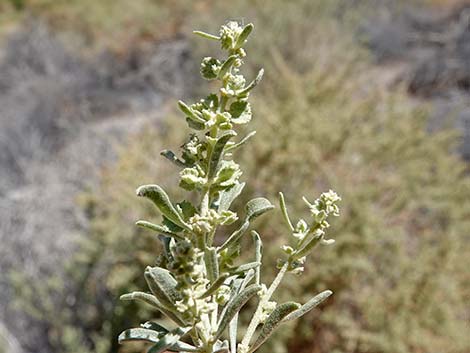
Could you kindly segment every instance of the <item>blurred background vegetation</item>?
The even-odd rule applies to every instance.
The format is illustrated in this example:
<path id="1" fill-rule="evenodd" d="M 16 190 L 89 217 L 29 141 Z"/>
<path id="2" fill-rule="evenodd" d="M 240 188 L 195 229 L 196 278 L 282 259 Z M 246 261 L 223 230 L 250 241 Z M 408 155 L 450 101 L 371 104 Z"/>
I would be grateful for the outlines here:
<path id="1" fill-rule="evenodd" d="M 341 217 L 332 225 L 336 246 L 314 253 L 305 274 L 288 282 L 279 293 L 280 299 L 294 296 L 304 301 L 316 292 L 330 287 L 336 294 L 317 310 L 282 330 L 261 352 L 342 353 L 465 353 L 470 351 L 470 273 L 470 183 L 468 165 L 470 151 L 470 5 L 467 1 L 422 0 L 418 1 L 340 0 L 257 1 L 173 0 L 0 0 L 0 241 L 0 353 L 143 352 L 142 345 L 118 347 L 116 338 L 120 330 L 157 316 L 147 307 L 116 300 L 122 293 L 144 288 L 143 267 L 152 263 L 159 249 L 152 235 L 133 226 L 136 219 L 155 217 L 154 209 L 136 199 L 134 189 L 141 184 L 157 182 L 179 196 L 174 169 L 158 155 L 163 148 L 176 149 L 183 143 L 187 128 L 175 108 L 176 98 L 196 99 L 211 87 L 197 76 L 201 57 L 217 53 L 217 49 L 189 35 L 194 28 L 214 32 L 227 18 L 255 22 L 256 30 L 248 45 L 248 76 L 263 66 L 267 75 L 253 96 L 255 139 L 237 154 L 248 185 L 239 203 L 260 194 L 274 201 L 278 191 L 283 191 L 295 212 L 302 212 L 300 194 L 312 199 L 330 187 L 343 197 Z M 283 237 L 277 213 L 256 224 L 267 246 L 265 276 L 271 276 Z"/>

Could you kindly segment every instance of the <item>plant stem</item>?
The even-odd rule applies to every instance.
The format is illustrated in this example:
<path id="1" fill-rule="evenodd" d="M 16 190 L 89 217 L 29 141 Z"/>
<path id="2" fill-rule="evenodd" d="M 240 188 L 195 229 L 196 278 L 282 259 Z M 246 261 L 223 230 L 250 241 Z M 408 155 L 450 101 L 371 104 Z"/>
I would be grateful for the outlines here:
<path id="1" fill-rule="evenodd" d="M 206 189 L 204 192 L 201 203 L 201 215 L 204 216 L 208 213 L 209 209 L 209 193 L 210 195 L 209 189 Z"/>
<path id="2" fill-rule="evenodd" d="M 262 311 L 264 306 L 270 299 L 275 291 L 282 280 L 286 272 L 288 267 L 288 263 L 285 263 L 281 268 L 273 281 L 270 286 L 267 292 L 260 301 L 253 317 L 242 340 L 241 345 L 248 347 L 248 346 L 255 331 L 260 322 Z"/>

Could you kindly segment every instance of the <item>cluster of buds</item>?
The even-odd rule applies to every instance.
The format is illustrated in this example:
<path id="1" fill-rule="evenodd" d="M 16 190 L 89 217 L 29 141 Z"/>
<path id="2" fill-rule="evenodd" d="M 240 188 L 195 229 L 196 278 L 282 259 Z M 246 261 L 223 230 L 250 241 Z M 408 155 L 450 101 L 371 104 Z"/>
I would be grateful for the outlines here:
<path id="1" fill-rule="evenodd" d="M 205 291 L 209 281 L 205 276 L 205 272 L 202 262 L 203 252 L 199 249 L 193 246 L 189 240 L 183 240 L 178 243 L 174 241 L 170 242 L 170 248 L 171 256 L 168 262 L 167 268 L 174 276 L 177 282 L 176 288 L 180 294 L 181 299 L 175 302 L 176 309 L 185 321 L 192 322 L 199 321 L 202 315 L 209 313 L 214 309 L 213 304 L 206 298 L 201 298 Z"/>
<path id="2" fill-rule="evenodd" d="M 218 225 L 229 225 L 235 222 L 238 218 L 237 214 L 229 210 L 222 211 L 220 213 L 212 209 L 209 209 L 206 215 L 195 214 L 194 216 L 189 219 L 189 223 L 191 226 L 194 233 L 201 235 L 210 233 L 214 231 Z"/>
<path id="3" fill-rule="evenodd" d="M 279 268 L 288 262 L 288 270 L 295 274 L 299 274 L 303 272 L 307 254 L 318 244 L 329 245 L 334 243 L 334 239 L 325 239 L 325 231 L 330 226 L 327 220 L 329 216 L 339 216 L 339 208 L 337 204 L 341 199 L 334 191 L 330 190 L 322 194 L 311 204 L 304 196 L 303 200 L 307 205 L 311 214 L 312 219 L 310 225 L 306 220 L 300 219 L 294 227 L 290 220 L 285 204 L 283 194 L 280 195 L 280 202 L 286 222 L 290 228 L 296 243 L 292 246 L 284 245 L 281 248 L 287 256 L 287 259 L 278 259 L 278 266 Z"/>

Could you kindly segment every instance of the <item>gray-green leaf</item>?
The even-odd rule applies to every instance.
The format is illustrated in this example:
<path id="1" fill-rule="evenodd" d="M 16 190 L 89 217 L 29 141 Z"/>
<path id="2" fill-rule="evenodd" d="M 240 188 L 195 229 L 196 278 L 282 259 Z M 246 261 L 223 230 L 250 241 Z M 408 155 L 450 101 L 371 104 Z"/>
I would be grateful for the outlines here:
<path id="1" fill-rule="evenodd" d="M 204 130 L 206 126 L 205 125 L 204 123 L 197 121 L 192 120 L 192 119 L 188 117 L 187 116 L 186 121 L 189 127 L 195 130 L 201 131 L 199 130 Z"/>
<path id="2" fill-rule="evenodd" d="M 270 201 L 265 198 L 259 197 L 261 198 L 256 198 L 249 201 L 247 203 L 245 207 L 246 213 L 246 218 L 249 222 L 250 221 L 261 215 L 266 212 L 273 209 L 274 207 L 270 202 Z"/>
<path id="3" fill-rule="evenodd" d="M 171 331 L 165 335 L 153 346 L 148 350 L 148 353 L 159 353 L 163 352 L 167 350 L 173 346 L 178 343 L 180 338 L 190 331 L 191 327 L 186 327 L 184 328 L 177 328 Z"/>
<path id="4" fill-rule="evenodd" d="M 256 78 L 246 87 L 238 92 L 237 93 L 238 96 L 244 98 L 242 97 L 246 97 L 249 92 L 255 87 L 257 86 L 263 77 L 264 71 L 262 68 L 258 73 Z"/>
<path id="5" fill-rule="evenodd" d="M 262 259 L 262 241 L 260 236 L 256 231 L 252 231 L 251 233 L 252 235 L 255 247 L 255 261 L 261 263 Z M 256 284 L 260 284 L 260 267 L 255 268 L 255 280 Z"/>
<path id="6" fill-rule="evenodd" d="M 219 252 L 225 249 L 237 244 L 248 228 L 250 224 L 250 222 L 249 221 L 245 221 L 240 228 L 233 232 L 229 237 L 222 245 L 219 249 Z"/>
<path id="7" fill-rule="evenodd" d="M 181 299 L 181 296 L 176 289 L 177 281 L 173 277 L 168 270 L 158 267 L 147 267 L 144 275 L 149 287 L 152 292 L 160 302 L 169 307 L 173 307 L 175 302 L 176 301 Z"/>
<path id="8" fill-rule="evenodd" d="M 125 341 L 142 340 L 154 343 L 158 343 L 163 335 L 165 335 L 160 332 L 158 332 L 151 329 L 143 328 L 131 328 L 133 329 L 128 329 L 124 331 L 119 335 L 118 340 L 120 344 Z"/>
<path id="9" fill-rule="evenodd" d="M 194 121 L 198 123 L 205 123 L 204 119 L 203 119 L 196 114 L 193 110 L 182 101 L 180 101 L 182 100 L 178 101 L 178 105 L 181 111 L 189 118 Z"/>
<path id="10" fill-rule="evenodd" d="M 247 25 L 246 25 L 238 37 L 235 45 L 235 49 L 241 48 L 245 43 L 249 35 L 252 31 L 254 27 L 255 26 L 251 23 Z"/>
<path id="11" fill-rule="evenodd" d="M 170 237 L 174 237 L 178 239 L 185 239 L 182 236 L 171 232 L 168 228 L 160 225 L 154 224 L 150 222 L 142 220 L 136 221 L 136 225 L 145 228 L 149 229 L 156 232 L 160 234 L 166 235 Z"/>
<path id="12" fill-rule="evenodd" d="M 307 255 L 314 247 L 320 243 L 320 242 L 324 237 L 323 235 L 317 236 L 319 235 L 314 235 L 304 247 L 297 252 L 293 254 L 292 258 L 295 260 Z"/>
<path id="13" fill-rule="evenodd" d="M 232 117 L 230 121 L 236 124 L 245 124 L 251 121 L 252 116 L 251 107 L 249 103 L 245 101 L 236 101 L 230 105 L 230 107 L 229 111 Z"/>
<path id="14" fill-rule="evenodd" d="M 232 319 L 240 310 L 246 302 L 250 299 L 261 289 L 260 285 L 253 284 L 249 286 L 237 295 L 227 304 L 227 308 L 224 313 L 218 325 L 218 329 L 215 338 L 218 338 L 222 334 L 226 327 Z"/>
<path id="15" fill-rule="evenodd" d="M 221 80 L 228 71 L 233 64 L 235 60 L 238 57 L 235 55 L 233 55 L 227 58 L 227 59 L 222 65 L 219 71 L 218 76 L 219 80 L 220 78 Z"/>
<path id="16" fill-rule="evenodd" d="M 183 161 L 178 158 L 172 151 L 168 150 L 164 150 L 160 152 L 160 156 L 161 155 L 179 167 L 188 167 L 188 165 Z"/>
<path id="17" fill-rule="evenodd" d="M 226 144 L 232 137 L 236 136 L 236 133 L 234 131 L 230 130 L 218 138 L 211 152 L 209 159 L 208 174 L 208 178 L 212 178 L 215 176 L 219 162 L 223 155 L 223 151 Z"/>
<path id="18" fill-rule="evenodd" d="M 217 252 L 215 248 L 214 247 L 210 247 L 205 249 L 204 254 L 204 258 L 207 269 L 207 272 L 208 278 L 211 283 L 215 281 L 219 276 L 219 270 L 217 258 Z"/>
<path id="19" fill-rule="evenodd" d="M 228 273 L 224 273 L 218 277 L 212 284 L 199 298 L 200 299 L 202 299 L 208 297 L 214 293 L 225 281 L 230 275 Z"/>
<path id="20" fill-rule="evenodd" d="M 176 224 L 189 230 L 189 227 L 184 221 L 181 216 L 176 209 L 172 204 L 168 196 L 164 190 L 158 185 L 143 185 L 138 188 L 136 192 L 138 196 L 142 196 L 150 199 L 159 209 L 162 214 L 171 221 Z"/>
<path id="21" fill-rule="evenodd" d="M 176 323 L 183 326 L 185 325 L 183 321 L 173 312 L 168 308 L 163 305 L 154 295 L 142 292 L 134 292 L 125 294 L 120 297 L 121 300 L 138 300 L 148 304 L 155 308 L 167 316 L 171 319 Z"/>
<path id="22" fill-rule="evenodd" d="M 284 318 L 292 312 L 296 310 L 300 307 L 300 304 L 293 302 L 286 302 L 276 307 L 266 320 L 264 324 L 261 329 L 261 331 L 253 346 L 251 346 L 249 352 L 253 352 L 257 350 L 272 334 L 277 327 L 281 324 Z"/>
<path id="23" fill-rule="evenodd" d="M 210 34 L 202 31 L 198 31 L 196 30 L 192 33 L 195 34 L 207 39 L 216 40 L 220 40 L 220 37 L 215 35 Z"/>
<path id="24" fill-rule="evenodd" d="M 229 146 L 226 148 L 226 152 L 229 152 L 234 150 L 240 147 L 245 144 L 248 140 L 256 134 L 256 131 L 253 131 L 248 134 L 240 141 L 239 142 Z"/>
<path id="25" fill-rule="evenodd" d="M 221 191 L 221 195 L 220 196 L 218 209 L 219 213 L 229 210 L 230 207 L 233 201 L 239 196 L 243 189 L 245 185 L 245 183 L 238 183 L 231 187 L 230 189 Z"/>
<path id="26" fill-rule="evenodd" d="M 311 299 L 297 310 L 296 310 L 285 317 L 283 321 L 288 321 L 293 320 L 299 318 L 304 315 L 328 298 L 333 292 L 330 290 L 325 290 L 317 295 Z"/>
<path id="27" fill-rule="evenodd" d="M 141 327 L 145 329 L 148 329 L 159 332 L 162 336 L 170 331 L 156 322 L 148 321 L 143 324 L 141 324 Z"/>
<path id="28" fill-rule="evenodd" d="M 249 262 L 251 263 L 244 264 L 232 269 L 230 269 L 230 273 L 233 274 L 239 274 L 243 273 L 243 274 L 248 271 L 253 269 L 257 269 L 260 267 L 261 263 L 262 262 Z"/>

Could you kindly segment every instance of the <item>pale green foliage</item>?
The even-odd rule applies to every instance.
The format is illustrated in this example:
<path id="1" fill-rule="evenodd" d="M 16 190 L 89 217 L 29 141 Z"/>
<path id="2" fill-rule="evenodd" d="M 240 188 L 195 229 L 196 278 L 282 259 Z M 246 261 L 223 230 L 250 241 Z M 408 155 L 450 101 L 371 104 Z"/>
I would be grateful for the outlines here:
<path id="1" fill-rule="evenodd" d="M 170 330 L 150 321 L 139 328 L 124 331 L 119 337 L 119 342 L 141 340 L 154 343 L 148 352 L 156 353 L 168 350 L 180 352 L 216 352 L 247 353 L 256 351 L 283 321 L 288 316 L 293 318 L 302 316 L 322 301 L 311 301 L 304 306 L 293 302 L 278 304 L 270 300 L 286 273 L 301 274 L 308 253 L 318 244 L 331 244 L 325 237 L 328 216 L 339 216 L 338 203 L 341 199 L 332 191 L 323 194 L 313 203 L 306 202 L 311 214 L 310 220 L 301 220 L 302 226 L 292 227 L 282 193 L 281 198 L 282 213 L 286 217 L 288 229 L 296 239 L 293 246 L 284 246 L 285 258 L 278 260 L 279 273 L 269 287 L 261 283 L 262 248 L 260 235 L 255 234 L 255 261 L 239 265 L 235 263 L 240 254 L 240 243 L 253 220 L 274 208 L 267 199 L 259 197 L 246 202 L 244 216 L 230 210 L 231 203 L 240 195 L 245 184 L 239 181 L 242 173 L 239 165 L 233 161 L 233 151 L 244 143 L 247 137 L 236 142 L 232 141 L 238 135 L 233 127 L 251 122 L 252 112 L 248 99 L 251 91 L 261 81 L 263 70 L 248 84 L 240 71 L 246 53 L 243 47 L 253 29 L 252 23 L 241 27 L 235 20 L 222 26 L 218 36 L 196 31 L 197 35 L 219 42 L 227 54 L 227 59 L 204 58 L 201 65 L 201 75 L 207 80 L 220 80 L 220 90 L 193 104 L 178 103 L 189 127 L 195 131 L 182 146 L 181 158 L 167 149 L 161 154 L 180 168 L 180 187 L 189 191 L 196 191 L 199 197 L 197 207 L 187 200 L 175 204 L 160 185 L 145 185 L 138 188 L 136 195 L 150 199 L 162 214 L 161 225 L 139 220 L 138 225 L 157 232 L 163 251 L 157 258 L 156 266 L 145 269 L 145 278 L 152 294 L 136 292 L 121 297 L 126 300 L 136 299 L 150 304 L 174 322 L 178 328 Z M 252 297 L 259 297 L 259 302 L 241 342 L 237 344 L 238 314 Z M 215 237 L 219 227 L 232 224 L 238 220 L 238 228 L 218 245 Z M 261 326 L 258 338 L 254 338 L 255 330 Z M 332 293 L 328 291 L 324 298 Z"/>
<path id="2" fill-rule="evenodd" d="M 329 185 L 340 191 L 345 200 L 336 245 L 329 250 L 316 252 L 314 266 L 307 266 L 304 275 L 294 284 L 279 290 L 277 299 L 288 301 L 295 294 L 302 296 L 307 303 L 311 298 L 306 294 L 332 288 L 336 294 L 324 308 L 325 315 L 319 315 L 315 310 L 304 316 L 298 324 L 287 325 L 274 336 L 265 351 L 324 352 L 400 352 L 429 351 L 439 346 L 441 350 L 460 353 L 469 349 L 464 312 L 468 312 L 469 291 L 465 265 L 469 253 L 468 242 L 470 184 L 464 173 L 464 164 L 450 153 L 456 136 L 447 132 L 429 134 L 426 130 L 427 116 L 423 110 L 414 108 L 401 92 L 388 92 L 371 83 L 366 58 L 345 41 L 340 48 L 326 46 L 327 37 L 317 39 L 317 47 L 330 48 L 317 53 L 309 70 L 300 72 L 276 53 L 269 62 L 268 71 L 275 71 L 277 75 L 267 77 L 270 83 L 261 85 L 259 94 L 255 98 L 256 118 L 252 121 L 258 132 L 252 143 L 253 149 L 241 149 L 239 155 L 246 168 L 245 175 L 255 183 L 248 184 L 237 203 L 242 204 L 262 190 L 267 190 L 270 199 L 276 197 L 278 189 L 283 189 L 293 210 L 300 212 L 305 209 L 305 202 L 288 197 L 300 190 L 315 190 L 319 192 Z M 285 245 L 285 220 L 279 215 L 257 225 L 270 244 Z M 278 249 L 269 247 L 264 254 L 266 261 L 278 258 Z M 144 147 L 133 163 L 138 166 L 149 157 Z M 306 227 L 293 217 L 290 223 L 301 232 Z M 177 121 L 169 123 L 174 127 L 168 131 L 178 131 Z M 132 147 L 138 149 L 141 142 L 135 142 Z M 242 315 L 239 320 L 246 322 L 248 318 Z"/>
<path id="3" fill-rule="evenodd" d="M 232 151 L 245 141 L 246 137 L 238 142 L 230 141 L 238 135 L 233 129 L 236 125 L 250 123 L 252 114 L 248 99 L 251 91 L 261 81 L 263 70 L 248 85 L 240 70 L 247 52 L 242 48 L 253 29 L 253 25 L 241 26 L 232 20 L 220 28 L 219 36 L 196 31 L 199 36 L 220 42 L 228 57 L 224 60 L 204 58 L 201 65 L 201 75 L 207 80 L 220 80 L 222 86 L 217 93 L 190 105 L 180 101 L 178 105 L 193 133 L 182 147 L 181 157 L 166 149 L 161 154 L 180 168 L 180 186 L 189 191 L 197 191 L 199 195 L 197 207 L 187 200 L 175 204 L 159 185 L 145 185 L 137 188 L 137 196 L 146 197 L 154 203 L 162 215 L 161 225 L 139 220 L 138 225 L 156 231 L 163 248 L 155 267 L 146 267 L 145 278 L 152 294 L 138 293 L 123 295 L 124 300 L 135 299 L 149 303 L 179 326 L 171 331 L 156 323 L 145 323 L 144 328 L 126 330 L 119 337 L 119 342 L 141 340 L 153 342 L 149 352 L 155 353 L 167 350 L 182 352 L 255 352 L 290 313 L 292 318 L 302 316 L 321 301 L 309 302 L 303 310 L 300 304 L 291 302 L 278 305 L 270 300 L 285 274 L 289 272 L 300 274 L 307 255 L 315 245 L 332 243 L 324 239 L 328 216 L 339 216 L 338 203 L 341 199 L 332 191 L 323 194 L 312 204 L 306 201 L 311 214 L 311 221 L 302 220 L 303 227 L 294 229 L 288 221 L 289 230 L 297 238 L 294 247 L 284 246 L 285 258 L 278 261 L 279 272 L 269 288 L 260 282 L 260 270 L 262 258 L 261 238 L 257 235 L 255 261 L 240 265 L 234 264 L 240 253 L 240 243 L 252 220 L 274 208 L 267 199 L 260 197 L 247 201 L 244 218 L 229 209 L 231 204 L 240 194 L 244 186 L 239 180 L 242 174 L 239 165 L 232 160 Z M 239 312 L 250 299 L 257 296 L 259 303 L 242 340 L 237 346 L 237 322 Z M 219 245 L 214 239 L 219 226 L 229 225 L 240 219 L 238 228 Z M 286 206 L 282 200 L 282 214 L 289 219 Z M 253 341 L 255 330 L 262 325 L 257 339 Z M 183 342 L 186 335 L 192 344 Z M 229 326 L 230 342 L 226 339 Z"/>
<path id="4" fill-rule="evenodd" d="M 314 294 L 330 287 L 336 293 L 322 306 L 322 316 L 315 308 L 298 321 L 288 322 L 260 348 L 260 352 L 281 353 L 289 352 L 404 353 L 436 351 L 465 353 L 470 350 L 467 332 L 470 294 L 467 260 L 470 256 L 468 230 L 470 190 L 463 163 L 452 155 L 454 135 L 447 132 L 432 134 L 426 133 L 427 115 L 420 107 L 415 110 L 404 93 L 396 89 L 391 92 L 381 89 L 376 68 L 368 64 L 368 58 L 322 9 L 333 2 L 306 0 L 294 2 L 243 0 L 229 7 L 222 1 L 181 21 L 191 28 L 210 28 L 229 16 L 246 16 L 261 28 L 249 41 L 249 61 L 245 65 L 252 78 L 262 64 L 268 73 L 253 98 L 254 115 L 251 126 L 258 131 L 247 149 L 241 148 L 236 155 L 244 170 L 242 177 L 250 181 L 232 207 L 240 207 L 261 193 L 273 201 L 284 190 L 290 209 L 302 219 L 308 214 L 303 201 L 290 195 L 308 191 L 308 198 L 333 186 L 343 197 L 342 214 L 330 231 L 338 241 L 334 246 L 316 253 L 312 263 L 305 266 L 304 275 L 279 288 L 274 302 L 290 301 L 296 294 L 306 304 Z M 170 114 L 162 131 L 150 129 L 136 136 L 121 152 L 117 163 L 104 171 L 100 185 L 87 193 L 84 204 L 91 221 L 89 239 L 70 266 L 74 272 L 87 272 L 79 282 L 82 286 L 76 305 L 64 310 L 60 304 L 40 306 L 40 298 L 54 298 L 35 287 L 27 294 L 34 282 L 29 278 L 18 286 L 18 307 L 44 311 L 39 319 L 50 323 L 50 346 L 61 352 L 118 352 L 116 337 L 124 328 L 139 324 L 138 318 L 163 319 L 152 306 L 129 301 L 116 303 L 117 294 L 143 290 L 146 284 L 141 272 L 161 250 L 150 231 L 133 226 L 133 220 L 155 218 L 155 207 L 149 202 L 136 203 L 134 190 L 137 181 L 152 183 L 157 180 L 176 201 L 182 198 L 181 189 L 176 187 L 173 166 L 155 158 L 161 149 L 182 145 L 185 122 Z M 259 219 L 257 225 L 265 240 L 265 262 L 274 263 L 279 256 L 279 249 L 286 241 L 285 223 L 279 210 Z M 61 345 L 55 338 L 70 339 L 72 335 L 60 335 L 62 327 L 73 328 L 77 334 L 73 344 Z M 194 46 L 201 59 L 210 51 L 197 39 Z M 137 343 L 121 348 L 125 352 L 142 352 L 142 346 Z M 246 324 L 250 317 L 241 314 L 238 321 Z M 251 239 L 244 239 L 246 246 L 253 251 Z M 250 251 L 247 261 L 257 261 Z M 81 314 L 71 318 L 70 311 Z M 299 219 L 292 217 L 293 227 Z M 274 273 L 274 266 L 265 269 Z"/>

